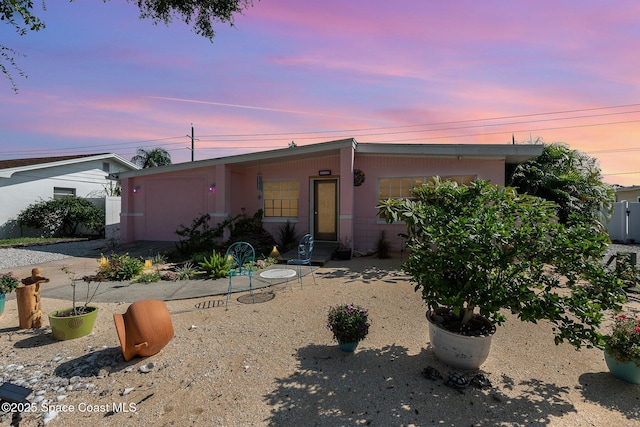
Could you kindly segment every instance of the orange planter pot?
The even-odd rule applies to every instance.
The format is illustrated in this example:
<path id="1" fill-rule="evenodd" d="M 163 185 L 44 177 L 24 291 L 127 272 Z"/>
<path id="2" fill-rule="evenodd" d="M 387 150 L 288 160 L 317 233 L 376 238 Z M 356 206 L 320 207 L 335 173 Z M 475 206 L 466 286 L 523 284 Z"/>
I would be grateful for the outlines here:
<path id="1" fill-rule="evenodd" d="M 157 353 L 173 338 L 174 332 L 171 319 L 166 304 L 159 300 L 143 300 L 132 303 L 124 314 L 114 314 L 114 320 L 125 361 L 129 361 L 136 356 L 147 357 Z"/>

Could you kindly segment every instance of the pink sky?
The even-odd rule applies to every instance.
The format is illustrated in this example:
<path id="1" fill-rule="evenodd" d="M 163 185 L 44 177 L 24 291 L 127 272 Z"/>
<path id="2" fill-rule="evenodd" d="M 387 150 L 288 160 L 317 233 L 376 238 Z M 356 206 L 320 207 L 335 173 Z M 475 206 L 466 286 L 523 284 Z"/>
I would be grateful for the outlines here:
<path id="1" fill-rule="evenodd" d="M 353 136 L 358 142 L 418 143 L 511 143 L 512 133 L 518 143 L 541 137 L 547 143 L 561 141 L 598 159 L 607 182 L 625 185 L 640 184 L 640 3 L 633 1 L 429 1 L 397 3 L 375 0 L 304 2 L 297 0 L 261 0 L 236 18 L 235 27 L 216 25 L 217 35 L 212 44 L 178 20 L 168 27 L 139 19 L 136 5 L 114 0 L 85 2 L 50 1 L 41 16 L 48 26 L 40 32 L 20 37 L 6 24 L 0 25 L 2 43 L 28 56 L 16 58 L 28 79 L 13 74 L 20 91 L 14 95 L 7 79 L 0 79 L 0 159 L 86 153 L 114 152 L 129 160 L 138 148 L 165 147 L 175 163 L 189 161 L 191 123 L 195 129 L 195 160 L 284 147 L 294 140 L 298 146 Z"/>

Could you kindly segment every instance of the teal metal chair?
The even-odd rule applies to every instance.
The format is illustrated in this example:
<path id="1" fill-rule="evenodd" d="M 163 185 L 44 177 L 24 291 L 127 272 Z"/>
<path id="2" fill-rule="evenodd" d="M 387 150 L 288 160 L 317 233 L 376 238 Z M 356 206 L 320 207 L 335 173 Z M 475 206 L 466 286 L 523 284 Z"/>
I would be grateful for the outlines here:
<path id="1" fill-rule="evenodd" d="M 226 307 L 228 307 L 229 298 L 232 292 L 232 283 L 234 277 L 245 276 L 249 278 L 249 289 L 252 300 L 252 302 L 255 302 L 252 283 L 252 275 L 255 262 L 255 251 L 251 244 L 244 242 L 235 242 L 227 250 L 225 256 L 228 265 L 229 275 L 229 286 L 226 301 Z"/>
<path id="2" fill-rule="evenodd" d="M 315 277 L 311 263 L 311 259 L 314 245 L 314 237 L 310 234 L 305 234 L 300 241 L 298 245 L 298 258 L 289 260 L 287 262 L 288 265 L 293 265 L 297 266 L 298 278 L 300 284 L 302 289 L 302 277 L 301 270 L 303 265 L 308 265 L 310 269 L 312 276 L 314 285 L 316 284 Z"/>

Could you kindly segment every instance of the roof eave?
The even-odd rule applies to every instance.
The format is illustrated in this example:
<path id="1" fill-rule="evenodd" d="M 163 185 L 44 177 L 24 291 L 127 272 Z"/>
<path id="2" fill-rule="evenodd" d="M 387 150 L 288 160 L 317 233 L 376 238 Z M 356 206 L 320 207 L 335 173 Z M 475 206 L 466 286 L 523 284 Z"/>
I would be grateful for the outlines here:
<path id="1" fill-rule="evenodd" d="M 225 157 L 181 163 L 158 167 L 148 168 L 132 171 L 123 172 L 119 174 L 119 178 L 123 179 L 169 172 L 175 172 L 197 168 L 208 167 L 226 164 L 241 164 L 245 166 L 260 165 L 265 165 L 270 163 L 294 160 L 320 154 L 324 155 L 337 154 L 341 148 L 349 147 L 356 148 L 357 142 L 352 138 L 302 146 L 291 147 L 266 151 L 235 155 Z"/>
<path id="2" fill-rule="evenodd" d="M 506 163 L 513 164 L 518 164 L 536 157 L 542 154 L 543 144 L 522 144 L 518 145 L 508 144 L 399 144 L 359 143 L 356 150 L 360 154 L 381 155 L 392 156 L 396 155 L 401 156 L 409 155 L 414 156 L 436 157 L 498 159 L 504 159 Z"/>
<path id="3" fill-rule="evenodd" d="M 140 167 L 128 161 L 116 154 L 100 154 L 98 155 L 66 160 L 47 163 L 42 163 L 17 167 L 14 168 L 0 169 L 0 178 L 11 178 L 15 173 L 48 168 L 86 162 L 87 161 L 103 160 L 108 159 L 113 159 L 124 166 L 136 170 Z"/>

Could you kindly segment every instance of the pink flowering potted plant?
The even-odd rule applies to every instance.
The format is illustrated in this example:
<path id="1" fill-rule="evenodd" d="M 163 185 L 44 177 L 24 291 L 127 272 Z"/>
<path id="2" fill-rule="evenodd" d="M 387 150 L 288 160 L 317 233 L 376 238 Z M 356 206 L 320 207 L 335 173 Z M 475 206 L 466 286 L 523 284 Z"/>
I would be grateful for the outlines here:
<path id="1" fill-rule="evenodd" d="M 327 327 L 333 334 L 341 349 L 347 352 L 354 352 L 359 342 L 365 338 L 368 334 L 370 325 L 368 317 L 368 310 L 358 305 L 348 303 L 330 308 L 327 319 Z"/>
<path id="2" fill-rule="evenodd" d="M 614 320 L 611 334 L 605 337 L 605 361 L 612 375 L 627 382 L 635 384 L 640 384 L 640 319 L 626 314 L 620 314 Z"/>

